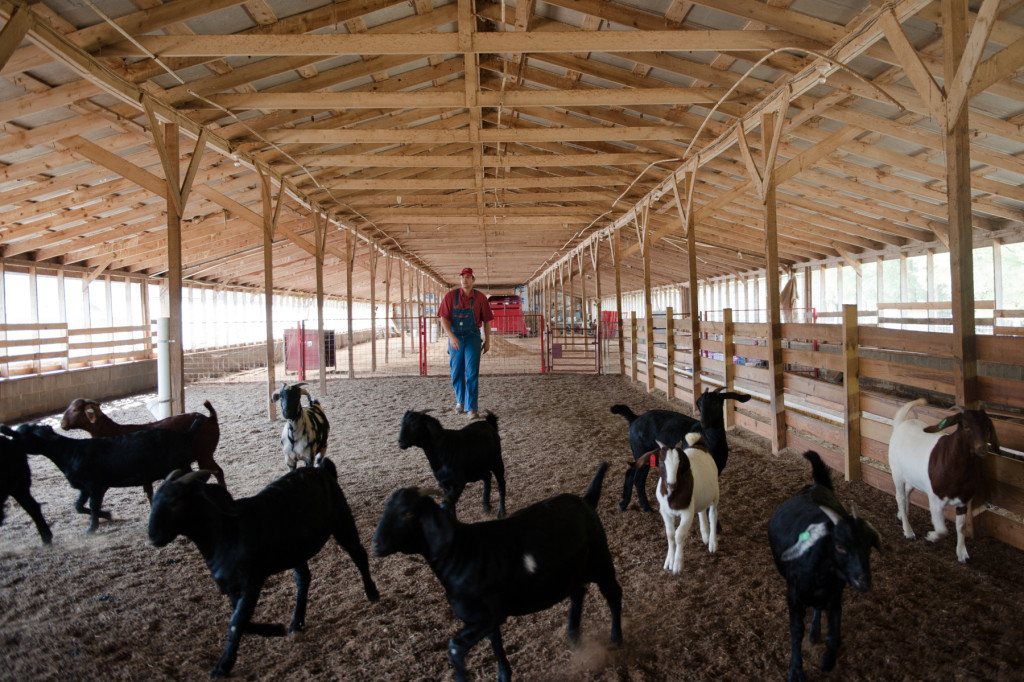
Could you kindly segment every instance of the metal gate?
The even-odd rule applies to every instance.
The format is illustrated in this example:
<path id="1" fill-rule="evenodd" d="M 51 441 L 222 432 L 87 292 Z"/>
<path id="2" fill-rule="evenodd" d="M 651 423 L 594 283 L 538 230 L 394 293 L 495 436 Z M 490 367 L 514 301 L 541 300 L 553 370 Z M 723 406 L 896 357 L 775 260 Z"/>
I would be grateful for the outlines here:
<path id="1" fill-rule="evenodd" d="M 600 363 L 600 341 L 598 328 L 583 328 L 579 326 L 552 326 L 549 331 L 547 348 L 548 366 L 552 372 L 599 373 Z"/>
<path id="2" fill-rule="evenodd" d="M 540 315 L 525 314 L 513 325 L 508 323 L 492 324 L 489 352 L 481 356 L 480 375 L 503 375 L 543 373 L 547 371 L 545 342 L 547 333 L 543 319 Z M 437 375 L 444 376 L 449 373 L 448 338 L 437 317 L 420 317 L 418 321 L 418 367 L 420 375 Z"/>

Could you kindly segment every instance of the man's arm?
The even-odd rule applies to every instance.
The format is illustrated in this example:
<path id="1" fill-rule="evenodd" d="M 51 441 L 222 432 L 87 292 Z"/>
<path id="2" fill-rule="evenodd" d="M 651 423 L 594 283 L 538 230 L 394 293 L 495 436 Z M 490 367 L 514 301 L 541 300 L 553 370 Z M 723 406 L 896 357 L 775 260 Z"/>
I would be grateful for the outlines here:
<path id="1" fill-rule="evenodd" d="M 441 323 L 449 339 L 449 343 L 452 349 L 457 350 L 459 349 L 459 342 L 457 336 L 452 333 L 451 326 L 451 319 L 446 317 L 441 317 Z"/>

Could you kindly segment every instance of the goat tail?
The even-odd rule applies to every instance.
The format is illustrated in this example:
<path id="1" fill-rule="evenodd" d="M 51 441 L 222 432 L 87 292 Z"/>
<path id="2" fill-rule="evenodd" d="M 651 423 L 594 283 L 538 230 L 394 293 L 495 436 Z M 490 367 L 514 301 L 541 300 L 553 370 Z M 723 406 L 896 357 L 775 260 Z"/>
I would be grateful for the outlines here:
<path id="1" fill-rule="evenodd" d="M 209 414 L 209 418 L 216 423 L 218 420 L 218 416 L 212 405 L 209 400 L 204 400 L 203 405 Z"/>
<path id="2" fill-rule="evenodd" d="M 910 410 L 915 407 L 923 405 L 927 402 L 925 398 L 920 398 L 907 403 L 900 408 L 893 417 L 892 428 L 894 429 L 905 421 Z"/>
<path id="3" fill-rule="evenodd" d="M 609 465 L 607 462 L 602 462 L 584 496 L 584 500 L 592 507 L 596 510 L 599 499 L 604 478 Z"/>
<path id="4" fill-rule="evenodd" d="M 823 487 L 834 490 L 830 470 L 817 452 L 809 450 L 802 455 L 812 464 L 812 476 L 814 483 Z"/>
<path id="5" fill-rule="evenodd" d="M 621 415 L 631 424 L 637 417 L 637 416 L 629 407 L 624 404 L 616 404 L 610 407 L 610 413 Z"/>
<path id="6" fill-rule="evenodd" d="M 498 428 L 498 420 L 496 416 L 489 410 L 486 417 L 486 422 L 492 426 L 496 431 Z"/>

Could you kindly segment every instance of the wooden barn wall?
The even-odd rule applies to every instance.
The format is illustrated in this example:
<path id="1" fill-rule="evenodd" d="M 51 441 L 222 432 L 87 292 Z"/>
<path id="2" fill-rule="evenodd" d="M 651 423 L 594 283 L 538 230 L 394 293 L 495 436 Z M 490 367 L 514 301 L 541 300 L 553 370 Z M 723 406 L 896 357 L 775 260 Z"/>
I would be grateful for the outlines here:
<path id="1" fill-rule="evenodd" d="M 783 323 L 783 342 L 786 446 L 800 452 L 814 448 L 837 471 L 894 495 L 887 462 L 892 417 L 901 405 L 916 397 L 928 397 L 930 405 L 916 410 L 917 418 L 939 420 L 950 412 L 930 404 L 954 405 L 952 334 L 888 329 L 863 325 Z M 1024 550 L 1024 421 L 1019 416 L 1024 410 L 1024 337 L 978 336 L 979 394 L 994 422 L 1004 455 L 989 454 L 985 462 L 986 488 L 982 499 L 976 499 L 971 510 L 973 533 L 990 535 Z M 733 405 L 727 420 L 770 440 L 773 427 L 768 397 L 770 390 L 768 324 L 733 323 L 728 309 L 723 322 L 699 321 L 700 382 L 703 388 L 722 386 L 752 394 L 752 401 Z M 653 348 L 648 352 L 646 322 L 642 315 L 624 320 L 626 374 L 651 390 L 657 390 L 695 410 L 693 366 L 694 345 L 688 316 L 669 311 L 653 317 Z M 926 496 L 916 490 L 910 498 L 914 504 L 927 508 Z M 849 306 L 849 318 L 856 320 L 855 306 Z"/>

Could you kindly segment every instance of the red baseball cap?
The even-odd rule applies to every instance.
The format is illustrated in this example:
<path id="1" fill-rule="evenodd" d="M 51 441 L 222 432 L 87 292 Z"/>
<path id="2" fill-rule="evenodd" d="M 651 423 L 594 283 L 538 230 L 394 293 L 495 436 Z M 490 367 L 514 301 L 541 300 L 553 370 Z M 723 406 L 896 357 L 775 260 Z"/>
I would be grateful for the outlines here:
<path id="1" fill-rule="evenodd" d="M 472 268 L 466 267 L 467 268 L 463 268 L 459 276 L 468 275 L 472 277 L 474 276 Z"/>

